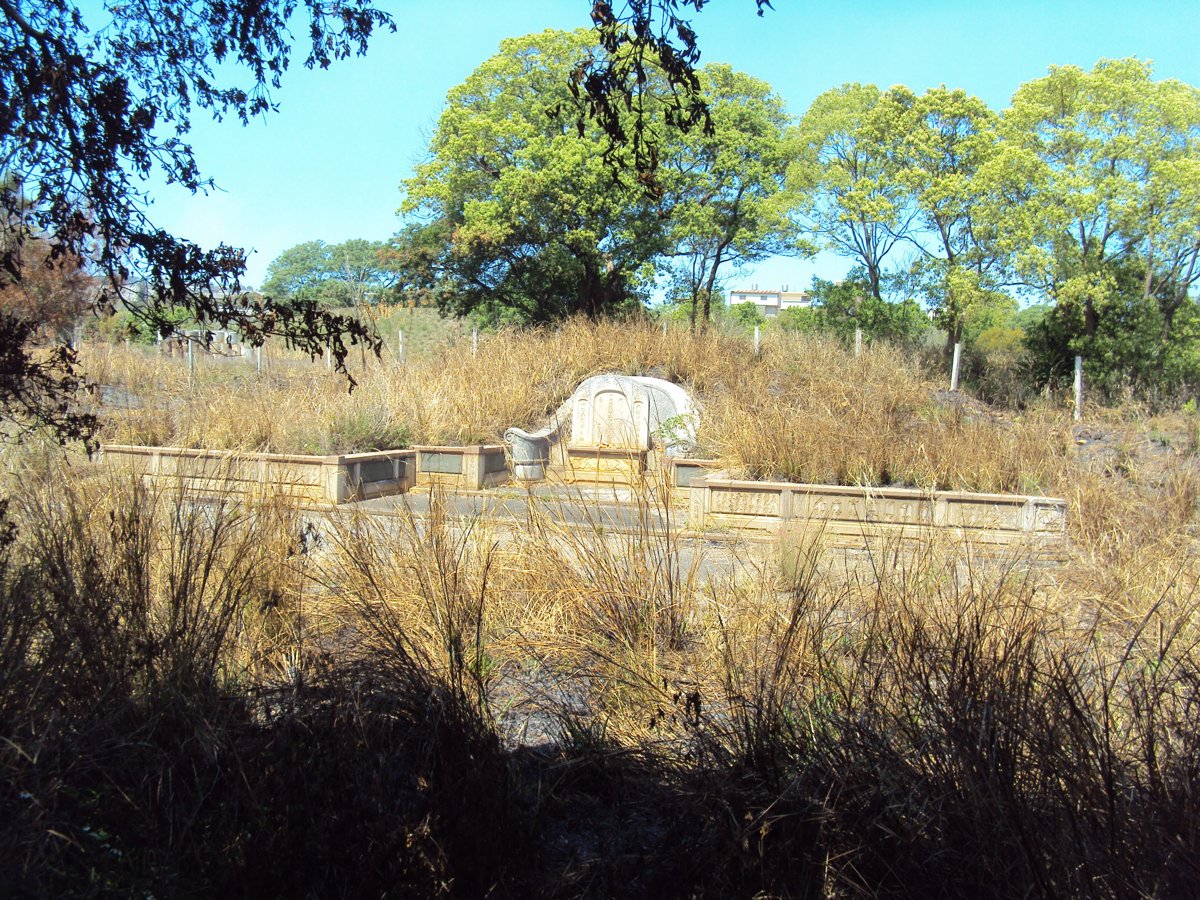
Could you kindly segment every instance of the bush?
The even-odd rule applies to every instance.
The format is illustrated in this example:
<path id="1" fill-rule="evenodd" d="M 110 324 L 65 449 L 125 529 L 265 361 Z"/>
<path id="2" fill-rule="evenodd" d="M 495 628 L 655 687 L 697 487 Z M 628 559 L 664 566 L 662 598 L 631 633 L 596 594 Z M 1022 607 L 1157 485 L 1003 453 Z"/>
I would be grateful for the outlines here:
<path id="1" fill-rule="evenodd" d="M 141 345 L 152 345 L 156 343 L 159 337 L 140 320 L 127 311 L 122 310 L 99 320 L 98 330 L 102 339 L 115 343 L 128 340 Z"/>
<path id="2" fill-rule="evenodd" d="M 745 329 L 749 329 L 766 324 L 767 319 L 754 303 L 743 302 L 734 304 L 728 308 L 726 319 L 738 327 Z"/>
<path id="3" fill-rule="evenodd" d="M 296 543 L 297 518 L 282 508 L 241 509 L 224 502 L 206 506 L 147 495 L 137 484 L 95 482 L 74 488 L 58 471 L 56 482 L 22 500 L 19 539 L 0 556 L 0 891 L 5 896 L 175 895 L 181 892 L 225 896 L 482 896 L 503 880 L 513 861 L 529 859 L 528 829 L 513 801 L 506 762 L 491 724 L 459 687 L 446 682 L 396 633 L 388 645 L 361 651 L 343 631 L 335 656 L 305 606 L 304 593 L 312 593 L 310 548 Z"/>

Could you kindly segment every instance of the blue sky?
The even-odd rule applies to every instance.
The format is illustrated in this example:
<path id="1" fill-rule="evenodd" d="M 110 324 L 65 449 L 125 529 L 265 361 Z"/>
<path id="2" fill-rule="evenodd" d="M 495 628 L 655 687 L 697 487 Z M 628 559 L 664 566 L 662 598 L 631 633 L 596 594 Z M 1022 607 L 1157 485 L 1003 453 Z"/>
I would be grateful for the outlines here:
<path id="1" fill-rule="evenodd" d="M 257 286 L 271 260 L 286 248 L 306 240 L 385 239 L 399 228 L 400 184 L 423 153 L 448 91 L 495 51 L 503 38 L 546 29 L 588 26 L 588 0 L 439 0 L 435 3 L 380 0 L 397 18 L 397 34 L 376 36 L 369 54 L 313 73 L 296 64 L 276 97 L 281 111 L 245 128 L 233 123 L 198 123 L 192 137 L 202 169 L 219 187 L 206 197 L 156 187 L 152 217 L 161 225 L 210 247 L 223 241 L 252 250 L 246 282 Z M 1100 58 L 1136 56 L 1154 61 L 1157 78 L 1174 78 L 1200 85 L 1200 4 L 1194 2 L 1068 2 L 885 2 L 823 3 L 776 0 L 776 10 L 757 18 L 753 0 L 712 0 L 694 19 L 705 61 L 725 62 L 771 83 L 797 116 L 823 91 L 848 81 L 906 85 L 917 91 L 941 84 L 963 88 L 1002 110 L 1019 84 L 1043 75 L 1052 63 L 1090 67 Z M 807 287 L 813 276 L 839 278 L 851 263 L 824 253 L 815 260 L 775 259 L 737 277 L 738 285 Z"/>

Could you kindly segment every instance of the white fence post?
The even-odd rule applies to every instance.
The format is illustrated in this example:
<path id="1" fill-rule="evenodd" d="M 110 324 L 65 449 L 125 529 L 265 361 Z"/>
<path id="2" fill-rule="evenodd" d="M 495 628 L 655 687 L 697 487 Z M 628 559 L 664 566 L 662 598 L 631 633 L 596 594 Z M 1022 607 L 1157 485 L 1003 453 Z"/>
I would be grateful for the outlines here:
<path id="1" fill-rule="evenodd" d="M 961 342 L 956 342 L 954 347 L 950 391 L 957 391 L 959 386 L 959 379 L 961 356 Z"/>
<path id="2" fill-rule="evenodd" d="M 1076 355 L 1074 367 L 1074 410 L 1073 417 L 1075 421 L 1080 421 L 1082 413 L 1082 390 L 1083 384 L 1082 359 L 1082 355 Z"/>

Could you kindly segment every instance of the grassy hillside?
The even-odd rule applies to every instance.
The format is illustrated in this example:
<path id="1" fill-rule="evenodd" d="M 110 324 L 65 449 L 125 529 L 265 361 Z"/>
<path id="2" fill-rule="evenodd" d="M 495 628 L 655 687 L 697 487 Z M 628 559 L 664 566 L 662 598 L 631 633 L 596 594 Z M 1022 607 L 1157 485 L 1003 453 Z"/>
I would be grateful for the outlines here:
<path id="1" fill-rule="evenodd" d="M 1047 404 L 1017 416 L 997 417 L 938 391 L 903 353 L 882 345 L 858 358 L 833 340 L 783 333 L 769 337 L 756 358 L 749 336 L 716 332 L 701 336 L 648 324 L 597 324 L 578 321 L 553 331 L 502 332 L 480 336 L 476 352 L 468 332 L 408 330 L 404 363 L 392 353 L 350 360 L 357 387 L 348 394 L 346 380 L 316 362 L 270 347 L 262 376 L 248 360 L 204 356 L 191 374 L 185 361 L 138 349 L 101 346 L 90 353 L 88 363 L 113 395 L 125 398 L 127 408 L 108 411 L 105 438 L 113 442 L 292 452 L 347 452 L 428 443 L 498 442 L 508 426 L 537 426 L 589 375 L 605 372 L 652 375 L 678 382 L 693 392 L 703 408 L 699 452 L 721 458 L 727 466 L 748 476 L 846 484 L 896 484 L 991 491 L 1046 492 L 1059 482 L 1069 449 L 1067 410 Z M 404 322 L 417 312 L 401 311 L 386 320 Z"/>

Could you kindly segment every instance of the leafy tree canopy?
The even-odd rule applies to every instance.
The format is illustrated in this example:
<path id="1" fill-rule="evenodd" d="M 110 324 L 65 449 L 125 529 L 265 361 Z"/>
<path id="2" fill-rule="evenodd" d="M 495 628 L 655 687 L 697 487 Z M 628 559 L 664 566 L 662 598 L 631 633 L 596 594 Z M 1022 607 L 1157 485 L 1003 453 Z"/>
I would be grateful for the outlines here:
<path id="1" fill-rule="evenodd" d="M 915 226 L 916 216 L 910 192 L 899 178 L 891 146 L 903 107 L 875 86 L 852 83 L 825 92 L 815 100 L 794 131 L 794 159 L 787 178 L 799 199 L 795 209 L 798 225 L 815 236 L 823 247 L 853 260 L 864 269 L 872 297 L 882 300 L 886 259 L 901 242 L 908 240 Z"/>
<path id="2" fill-rule="evenodd" d="M 293 0 L 205 0 L 88 5 L 70 0 L 0 0 L 0 212 L 4 218 L 0 265 L 4 285 L 18 285 L 30 276 L 24 243 L 45 240 L 52 259 L 83 259 L 104 283 L 93 299 L 95 308 L 112 308 L 119 300 L 148 326 L 165 334 L 172 329 L 172 310 L 182 309 L 198 321 L 236 327 L 255 342 L 274 334 L 313 354 L 328 345 L 341 368 L 350 343 L 379 344 L 362 323 L 323 310 L 315 301 L 261 302 L 249 307 L 229 300 L 241 294 L 244 253 L 226 245 L 209 251 L 157 228 L 147 215 L 145 181 L 153 173 L 195 191 L 208 187 L 187 140 L 193 113 L 246 122 L 273 109 L 272 94 L 293 59 L 322 68 L 365 47 L 376 28 L 394 28 L 390 17 L 363 0 L 297 3 Z M 647 191 L 654 187 L 656 116 L 682 124 L 705 122 L 706 112 L 695 91 L 696 36 L 679 10 L 702 7 L 702 0 L 629 0 L 615 8 L 606 2 L 592 3 L 592 14 L 604 51 L 576 58 L 564 82 L 580 118 L 601 122 L 610 174 L 624 166 Z M 49 423 L 63 440 L 91 437 L 95 421 L 68 412 L 80 377 L 69 347 L 37 359 L 27 342 L 37 327 L 0 322 L 0 353 L 5 363 L 0 392 L 0 417 Z M 640 73 L 647 57 L 664 65 L 666 90 L 651 98 Z M 39 382 L 31 395 L 24 379 Z M 305 39 L 294 47 L 293 30 Z"/>
<path id="3" fill-rule="evenodd" d="M 1083 334 L 1093 337 L 1108 306 L 1125 293 L 1115 288 L 1131 262 L 1143 271 L 1143 298 L 1158 300 L 1166 338 L 1175 313 L 1200 275 L 1197 261 L 1200 245 L 1200 89 L 1173 80 L 1153 81 L 1150 63 L 1136 59 L 1102 60 L 1088 73 L 1074 66 L 1051 67 L 1049 75 L 1021 86 L 1004 118 L 1008 144 L 1031 155 L 1037 165 L 1030 169 L 1026 203 L 1014 215 L 1010 230 L 1023 246 L 1015 262 L 1026 280 L 1043 288 L 1059 303 L 1079 305 Z"/>
<path id="4" fill-rule="evenodd" d="M 571 72 L 570 89 L 582 112 L 581 117 L 595 123 L 608 138 L 604 159 L 618 172 L 631 167 L 639 183 L 653 194 L 660 190 L 657 174 L 664 136 L 671 131 L 688 132 L 697 127 L 711 134 L 714 125 L 695 69 L 700 57 L 696 33 L 680 10 L 700 10 L 708 0 L 625 0 L 615 5 L 608 0 L 594 0 L 591 11 L 598 43 Z M 759 17 L 772 6 L 770 0 L 755 0 Z"/>
<path id="5" fill-rule="evenodd" d="M 872 341 L 885 339 L 900 342 L 913 342 L 930 326 L 928 317 L 917 302 L 907 298 L 895 303 L 877 298 L 872 291 L 869 278 L 863 268 L 855 267 L 842 281 L 834 282 L 814 277 L 809 293 L 816 316 L 817 330 L 832 332 L 847 341 L 853 337 L 857 329 L 861 328 L 865 340 Z M 796 319 L 802 323 L 806 319 L 799 315 Z"/>
<path id="6" fill-rule="evenodd" d="M 427 223 L 446 240 L 428 266 L 427 277 L 446 288 L 438 293 L 445 311 L 457 314 L 476 313 L 493 320 L 506 316 L 525 323 L 546 322 L 576 313 L 598 316 L 634 304 L 653 277 L 653 261 L 664 249 L 659 203 L 638 185 L 614 180 L 608 138 L 599 126 L 580 120 L 569 84 L 572 71 L 595 46 L 591 32 L 545 32 L 502 42 L 500 52 L 482 64 L 465 82 L 451 91 L 430 147 L 430 158 L 405 185 L 403 212 Z"/>
<path id="7" fill-rule="evenodd" d="M 551 321 L 570 314 L 605 315 L 639 304 L 665 266 L 672 275 L 676 294 L 683 294 L 706 323 L 722 269 L 796 247 L 784 186 L 787 162 L 786 129 L 790 121 L 782 100 L 763 82 L 719 64 L 697 71 L 697 81 L 714 129 L 666 127 L 657 136 L 655 189 L 613 177 L 613 168 L 634 165 L 632 148 L 615 162 L 609 137 L 599 124 L 579 120 L 579 106 L 570 89 L 571 73 L 581 57 L 597 53 L 591 32 L 547 32 L 509 41 L 450 95 L 431 145 L 430 158 L 407 183 L 403 209 L 411 223 L 393 244 L 406 277 L 448 312 L 530 323 Z M 650 68 L 646 72 L 648 98 L 668 88 L 664 72 Z"/>
<path id="8" fill-rule="evenodd" d="M 911 273 L 925 295 L 947 337 L 947 350 L 962 339 L 968 319 L 978 319 L 985 309 L 1008 299 L 996 289 L 1006 284 L 1006 267 L 1010 254 L 1002 238 L 1014 196 L 1020 196 L 1021 175 L 1001 149 L 1000 116 L 979 99 L 960 89 L 948 89 L 943 86 L 916 96 L 905 87 L 893 87 L 887 94 L 895 120 L 890 132 L 891 173 L 909 194 L 916 214 L 915 227 L 906 237 L 919 254 Z"/>
<path id="9" fill-rule="evenodd" d="M 670 269 L 677 293 L 689 302 L 692 322 L 708 323 L 712 301 L 720 289 L 723 270 L 798 250 L 798 237 L 787 214 L 792 199 L 784 185 L 789 153 L 786 134 L 791 121 L 783 100 L 767 83 L 720 63 L 699 70 L 701 94 L 707 105 L 713 126 L 711 131 L 696 129 L 677 134 L 666 150 L 661 177 L 665 201 L 669 206 Z"/>
<path id="10" fill-rule="evenodd" d="M 377 303 L 396 281 L 396 274 L 389 264 L 385 244 L 361 239 L 353 239 L 333 245 L 318 240 L 306 242 L 287 249 L 269 265 L 263 291 L 267 296 L 292 301 L 314 301 L 326 308 L 361 307 L 365 304 Z"/>

